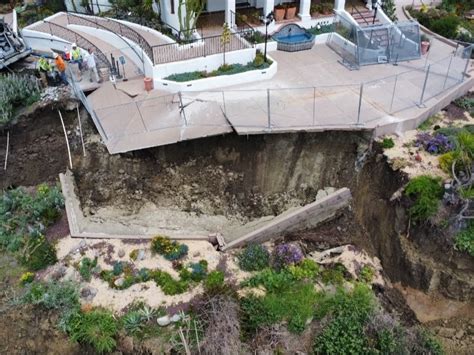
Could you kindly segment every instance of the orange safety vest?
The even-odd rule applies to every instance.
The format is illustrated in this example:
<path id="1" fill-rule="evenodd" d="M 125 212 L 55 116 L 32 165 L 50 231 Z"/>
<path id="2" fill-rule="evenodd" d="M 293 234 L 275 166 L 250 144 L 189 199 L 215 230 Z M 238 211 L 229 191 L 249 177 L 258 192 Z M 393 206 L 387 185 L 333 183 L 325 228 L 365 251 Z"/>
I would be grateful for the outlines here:
<path id="1" fill-rule="evenodd" d="M 62 58 L 58 56 L 55 60 L 56 68 L 57 66 L 58 71 L 63 72 L 65 71 L 66 67 L 66 65 Z"/>

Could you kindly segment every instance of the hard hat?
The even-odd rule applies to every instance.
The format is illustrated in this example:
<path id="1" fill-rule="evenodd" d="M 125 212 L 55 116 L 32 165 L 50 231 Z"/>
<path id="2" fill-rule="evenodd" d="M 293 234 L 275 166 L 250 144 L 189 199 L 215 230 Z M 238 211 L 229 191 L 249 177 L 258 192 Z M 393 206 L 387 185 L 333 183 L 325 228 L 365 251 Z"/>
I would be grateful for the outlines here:
<path id="1" fill-rule="evenodd" d="M 54 52 L 53 55 L 54 58 L 57 58 L 59 55 L 58 54 Z"/>
<path id="2" fill-rule="evenodd" d="M 77 47 L 76 43 L 72 43 L 72 47 L 75 48 L 73 47 Z"/>

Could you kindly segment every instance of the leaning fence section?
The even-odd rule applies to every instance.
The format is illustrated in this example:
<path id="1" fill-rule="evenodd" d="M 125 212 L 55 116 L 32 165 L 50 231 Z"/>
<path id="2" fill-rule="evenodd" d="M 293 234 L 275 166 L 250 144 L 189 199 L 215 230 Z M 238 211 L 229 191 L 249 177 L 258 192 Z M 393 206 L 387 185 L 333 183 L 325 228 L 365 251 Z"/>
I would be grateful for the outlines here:
<path id="1" fill-rule="evenodd" d="M 73 90 L 91 115 L 98 130 L 111 152 L 122 152 L 208 136 L 228 133 L 234 131 L 241 134 L 281 133 L 286 132 L 346 129 L 362 129 L 376 126 L 378 121 L 391 115 L 402 117 L 405 111 L 435 103 L 440 96 L 465 80 L 467 67 L 469 63 L 472 48 L 456 48 L 449 56 L 436 61 L 420 61 L 420 66 L 408 68 L 398 74 L 359 84 L 286 88 L 247 89 L 234 89 L 167 94 L 134 101 L 124 104 L 94 109 L 76 83 L 72 83 Z"/>

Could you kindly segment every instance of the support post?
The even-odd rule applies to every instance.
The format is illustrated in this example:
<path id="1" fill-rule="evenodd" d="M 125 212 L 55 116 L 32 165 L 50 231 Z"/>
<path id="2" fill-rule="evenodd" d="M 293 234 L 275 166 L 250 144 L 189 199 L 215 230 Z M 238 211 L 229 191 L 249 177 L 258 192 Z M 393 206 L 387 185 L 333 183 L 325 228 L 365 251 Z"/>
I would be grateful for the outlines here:
<path id="1" fill-rule="evenodd" d="M 395 94 L 396 90 L 397 83 L 398 79 L 398 75 L 396 75 L 393 89 L 391 101 L 389 112 L 390 113 L 392 113 L 392 111 L 394 99 Z"/>
<path id="2" fill-rule="evenodd" d="M 268 129 L 271 129 L 271 120 L 270 103 L 270 89 L 267 89 L 267 106 L 268 122 Z"/>
<path id="3" fill-rule="evenodd" d="M 443 88 L 444 90 L 448 79 L 449 74 L 451 65 L 452 63 L 453 56 L 450 56 L 450 60 L 448 66 L 445 78 L 443 85 Z"/>
<path id="4" fill-rule="evenodd" d="M 67 148 L 67 153 L 68 151 L 70 169 L 72 170 L 73 169 L 71 152 L 69 143 L 67 133 L 62 115 L 60 110 L 58 108 L 58 114 L 59 112 L 60 119 L 63 129 L 65 137 Z"/>
<path id="5" fill-rule="evenodd" d="M 9 144 L 10 146 L 9 142 L 10 138 L 9 131 L 7 131 L 7 135 L 6 150 L 5 157 L 4 168 L 5 172 L 7 170 L 7 166 L 9 150 Z"/>
<path id="6" fill-rule="evenodd" d="M 362 100 L 363 94 L 364 85 L 363 82 L 360 86 L 359 101 L 358 110 L 357 121 L 357 125 L 360 125 L 360 121 L 361 111 Z"/>
<path id="7" fill-rule="evenodd" d="M 311 18 L 310 10 L 311 4 L 311 0 L 300 0 L 300 3 L 298 17 L 299 17 L 303 20 L 310 20 Z"/>
<path id="8" fill-rule="evenodd" d="M 470 52 L 469 50 L 466 57 L 466 62 L 464 70 L 462 74 L 462 77 L 461 82 L 463 82 L 465 77 L 467 76 L 467 71 L 469 66 L 471 55 L 472 53 L 472 48 L 471 48 Z M 472 47 L 472 45 L 470 46 Z"/>
<path id="9" fill-rule="evenodd" d="M 428 79 L 431 65 L 429 65 L 427 69 L 425 77 L 423 86 L 421 95 L 419 105 L 417 106 L 423 106 L 423 102 L 424 96 L 425 91 Z"/>
<path id="10" fill-rule="evenodd" d="M 235 19 L 232 15 L 232 12 L 236 13 L 236 0 L 226 0 L 225 3 L 225 22 L 230 26 L 228 27 L 233 28 L 235 25 Z"/>
<path id="11" fill-rule="evenodd" d="M 83 154 L 84 158 L 86 156 L 86 152 L 85 147 L 83 135 L 82 126 L 79 109 L 78 105 L 76 105 L 77 115 L 78 119 L 79 129 L 81 137 L 81 141 L 83 150 Z"/>
<path id="12" fill-rule="evenodd" d="M 315 123 L 315 115 L 316 105 L 315 101 L 316 93 L 316 87 L 313 87 L 313 120 L 312 124 L 314 127 Z"/>

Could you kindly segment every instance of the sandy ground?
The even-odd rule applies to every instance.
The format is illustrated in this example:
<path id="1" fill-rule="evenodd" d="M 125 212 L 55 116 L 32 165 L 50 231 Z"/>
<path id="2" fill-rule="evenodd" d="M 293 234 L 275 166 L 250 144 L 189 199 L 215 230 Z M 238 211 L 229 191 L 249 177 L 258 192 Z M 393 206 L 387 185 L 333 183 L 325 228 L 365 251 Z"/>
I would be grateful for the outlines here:
<path id="1" fill-rule="evenodd" d="M 402 136 L 388 136 L 394 140 L 395 146 L 392 148 L 384 149 L 384 154 L 394 170 L 400 170 L 406 173 L 410 178 L 422 175 L 428 175 L 441 176 L 444 180 L 450 178 L 448 174 L 440 169 L 438 159 L 439 155 L 433 155 L 428 153 L 421 147 L 417 147 L 413 144 L 416 140 L 416 135 L 423 130 L 406 131 Z M 450 120 L 442 110 L 436 116 L 439 118 L 428 131 L 432 133 L 435 124 L 441 127 L 452 126 L 463 126 L 469 124 L 474 124 L 474 118 L 465 112 L 465 119 L 461 120 Z"/>
<path id="2" fill-rule="evenodd" d="M 48 277 L 55 268 L 62 264 L 66 266 L 66 272 L 62 279 L 66 280 L 70 279 L 81 282 L 81 288 L 90 287 L 98 290 L 96 295 L 90 302 L 82 299 L 82 303 L 89 303 L 93 306 L 102 306 L 119 312 L 135 301 L 141 300 L 152 307 L 168 306 L 189 301 L 196 295 L 203 292 L 202 285 L 197 285 L 188 292 L 173 296 L 165 295 L 157 285 L 152 281 L 144 283 L 136 284 L 125 290 L 110 289 L 109 284 L 99 278 L 93 276 L 90 282 L 83 282 L 74 264 L 80 262 L 83 257 L 98 258 L 98 264 L 102 270 L 112 270 L 114 261 L 123 261 L 132 262 L 139 269 L 143 267 L 151 269 L 158 269 L 170 273 L 173 277 L 178 278 L 178 274 L 172 267 L 172 263 L 159 255 L 151 253 L 149 241 L 128 243 L 121 240 L 107 239 L 80 239 L 68 237 L 58 241 L 57 248 L 57 254 L 59 261 L 44 277 Z M 203 241 L 190 241 L 185 243 L 189 249 L 188 256 L 182 260 L 184 265 L 190 262 L 197 262 L 204 259 L 208 262 L 208 271 L 215 270 L 222 258 L 226 256 L 227 269 L 235 280 L 240 281 L 246 278 L 249 274 L 241 271 L 236 264 L 235 257 L 231 254 L 224 254 L 215 250 L 210 243 Z M 140 261 L 132 261 L 128 255 L 135 249 L 145 249 L 145 259 Z M 119 258 L 119 253 L 124 255 Z"/>

